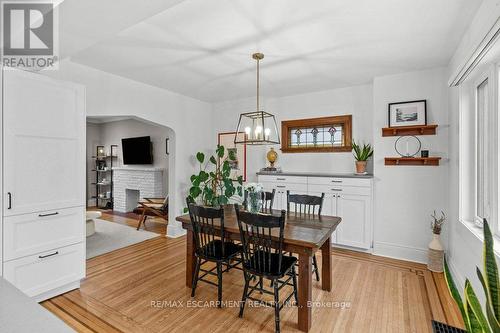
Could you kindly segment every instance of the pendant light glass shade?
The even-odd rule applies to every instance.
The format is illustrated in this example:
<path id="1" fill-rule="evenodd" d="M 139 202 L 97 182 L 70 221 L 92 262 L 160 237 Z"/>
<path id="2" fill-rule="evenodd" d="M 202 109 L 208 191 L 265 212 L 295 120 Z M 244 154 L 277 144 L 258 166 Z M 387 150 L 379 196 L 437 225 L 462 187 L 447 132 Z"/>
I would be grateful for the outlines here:
<path id="1" fill-rule="evenodd" d="M 241 143 L 246 144 L 255 145 L 280 144 L 278 129 L 274 115 L 268 113 L 263 111 L 256 111 L 241 114 L 239 120 L 235 138 L 235 144 Z"/>
<path id="2" fill-rule="evenodd" d="M 244 143 L 242 144 L 258 145 L 279 144 L 280 142 L 278 130 L 275 118 L 272 114 L 259 110 L 260 94 L 260 62 L 265 56 L 261 53 L 256 53 L 251 56 L 257 61 L 257 96 L 256 111 L 240 114 L 238 125 L 236 131 L 234 143 L 237 144 Z"/>

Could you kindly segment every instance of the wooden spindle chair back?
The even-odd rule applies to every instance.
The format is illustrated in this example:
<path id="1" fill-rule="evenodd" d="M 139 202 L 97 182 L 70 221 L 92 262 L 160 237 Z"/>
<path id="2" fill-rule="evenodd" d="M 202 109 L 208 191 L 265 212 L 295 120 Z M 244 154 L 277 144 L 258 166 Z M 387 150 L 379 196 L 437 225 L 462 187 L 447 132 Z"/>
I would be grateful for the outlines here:
<path id="1" fill-rule="evenodd" d="M 290 190 L 287 190 L 287 210 L 288 214 L 293 213 L 296 215 L 321 216 L 322 208 L 324 200 L 325 194 L 323 193 L 319 196 L 306 195 L 300 194 L 290 194 Z M 293 210 L 290 209 L 293 207 Z"/>
<path id="2" fill-rule="evenodd" d="M 195 241 L 195 250 L 198 255 L 202 257 L 213 257 L 216 252 L 215 240 L 220 240 L 223 245 L 225 241 L 224 222 L 224 210 L 222 207 L 218 209 L 210 207 L 198 206 L 188 201 L 189 214 L 192 222 Z M 224 256 L 224 246 L 221 247 L 222 252 L 222 256 Z"/>
<path id="3" fill-rule="evenodd" d="M 272 271 L 272 267 L 282 268 L 284 230 L 286 213 L 283 209 L 280 216 L 276 216 L 264 214 L 255 214 L 245 211 L 240 210 L 238 205 L 235 205 L 237 219 L 240 232 L 241 242 L 243 246 L 243 256 L 244 262 L 249 263 L 251 267 L 255 269 L 256 273 L 261 274 L 269 273 L 274 275 L 281 272 Z M 273 236 L 273 230 L 278 230 L 276 231 Z M 273 253 L 279 256 L 272 256 Z M 277 263 L 271 260 L 278 261 Z"/>

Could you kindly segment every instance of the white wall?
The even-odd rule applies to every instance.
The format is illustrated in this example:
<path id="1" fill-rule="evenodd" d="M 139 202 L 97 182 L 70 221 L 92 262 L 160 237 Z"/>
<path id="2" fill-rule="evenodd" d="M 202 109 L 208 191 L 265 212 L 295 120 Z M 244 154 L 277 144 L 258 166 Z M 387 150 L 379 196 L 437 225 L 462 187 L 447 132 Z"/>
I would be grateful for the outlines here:
<path id="1" fill-rule="evenodd" d="M 432 210 L 448 212 L 448 109 L 448 103 L 445 68 L 434 69 L 374 78 L 373 93 L 374 116 L 373 121 L 375 192 L 375 237 L 374 250 L 376 254 L 422 262 L 427 262 L 427 246 L 433 236 L 429 226 Z M 419 136 L 423 147 L 428 147 L 432 156 L 442 156 L 441 164 L 437 167 L 415 166 L 384 166 L 384 157 L 397 156 L 393 146 L 397 137 L 381 137 L 381 128 L 387 126 L 387 103 L 427 99 L 427 118 L 429 124 L 439 124 L 436 136 Z"/>
<path id="2" fill-rule="evenodd" d="M 262 109 L 275 115 L 279 131 L 281 128 L 281 121 L 288 120 L 350 114 L 353 114 L 353 139 L 372 143 L 372 113 L 373 105 L 372 84 L 351 87 L 277 98 L 263 98 Z M 276 144 L 275 149 L 279 154 L 277 165 L 285 171 L 342 172 L 354 172 L 354 159 L 351 153 L 293 153 L 283 154 L 280 150 L 280 146 Z M 214 112 L 215 120 L 214 125 L 213 140 L 217 140 L 217 133 L 235 131 L 240 113 L 255 110 L 255 98 L 245 99 L 218 103 L 214 105 Z M 247 180 L 256 181 L 255 173 L 268 164 L 265 156 L 270 146 L 247 146 Z"/>
<path id="3" fill-rule="evenodd" d="M 170 128 L 134 119 L 126 119 L 128 120 L 111 121 L 107 121 L 101 124 L 87 123 L 87 135 L 94 135 L 94 138 L 87 137 L 87 142 L 92 141 L 91 147 L 87 147 L 87 151 L 91 151 L 91 156 L 96 154 L 95 149 L 97 145 L 104 145 L 107 154 L 109 153 L 110 145 L 117 145 L 115 152 L 117 156 L 114 166 L 124 166 L 121 139 L 131 137 L 150 136 L 153 147 L 153 164 L 144 167 L 164 168 L 163 183 L 163 195 L 168 194 L 168 175 L 169 157 L 166 153 L 166 138 L 174 135 Z M 90 173 L 91 182 L 95 182 L 95 173 Z M 92 158 L 87 164 L 93 166 L 94 161 Z M 93 133 L 96 129 L 99 133 Z M 89 186 L 94 188 L 95 193 L 95 186 Z"/>
<path id="4" fill-rule="evenodd" d="M 191 173 L 195 171 L 194 152 L 199 150 L 206 151 L 213 142 L 210 129 L 212 125 L 212 109 L 210 104 L 148 85 L 97 70 L 92 68 L 63 60 L 58 71 L 48 71 L 43 74 L 69 81 L 77 82 L 86 86 L 86 107 L 88 116 L 134 116 L 171 128 L 174 133 L 174 137 L 171 141 L 172 159 L 174 160 L 169 169 L 169 179 L 174 180 L 169 182 L 170 204 L 168 235 L 177 236 L 184 232 L 174 218 L 182 213 Z"/>

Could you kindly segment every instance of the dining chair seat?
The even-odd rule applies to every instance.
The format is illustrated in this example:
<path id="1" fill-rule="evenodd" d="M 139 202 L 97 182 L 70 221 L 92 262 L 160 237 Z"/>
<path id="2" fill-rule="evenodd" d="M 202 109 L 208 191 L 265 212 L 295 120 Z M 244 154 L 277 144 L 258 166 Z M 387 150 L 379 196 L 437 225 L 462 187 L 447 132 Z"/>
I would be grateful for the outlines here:
<path id="1" fill-rule="evenodd" d="M 249 273 L 253 274 L 264 275 L 262 276 L 269 279 L 276 278 L 281 278 L 290 272 L 291 268 L 296 264 L 297 258 L 292 256 L 288 256 L 282 255 L 281 267 L 279 267 L 279 253 L 268 253 L 261 251 L 257 251 L 245 262 L 244 262 L 243 266 Z"/>
<path id="2" fill-rule="evenodd" d="M 222 260 L 229 259 L 235 256 L 240 254 L 243 246 L 230 242 L 226 242 L 222 243 L 222 241 L 217 239 L 217 240 L 212 241 L 207 244 L 199 249 L 197 254 L 205 258 L 209 259 L 218 260 Z M 221 249 L 224 245 L 224 251 Z"/>

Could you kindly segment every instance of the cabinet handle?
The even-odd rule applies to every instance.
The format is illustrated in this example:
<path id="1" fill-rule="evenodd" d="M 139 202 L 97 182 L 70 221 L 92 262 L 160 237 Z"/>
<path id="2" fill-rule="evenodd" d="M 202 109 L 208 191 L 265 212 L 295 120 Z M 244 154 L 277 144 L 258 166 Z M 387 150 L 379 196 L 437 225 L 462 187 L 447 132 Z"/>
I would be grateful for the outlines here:
<path id="1" fill-rule="evenodd" d="M 287 179 L 285 178 L 277 178 L 277 180 L 284 181 Z"/>
<path id="2" fill-rule="evenodd" d="M 53 256 L 59 254 L 59 252 L 57 251 L 51 254 L 45 255 L 41 256 L 43 255 L 37 256 L 41 259 Z"/>
<path id="3" fill-rule="evenodd" d="M 342 189 L 335 189 L 333 188 L 330 190 L 335 191 L 342 191 Z"/>
<path id="4" fill-rule="evenodd" d="M 286 186 L 282 185 L 277 185 L 277 188 L 286 188 Z"/>
<path id="5" fill-rule="evenodd" d="M 37 216 L 41 217 L 45 217 L 57 215 L 60 213 L 58 212 L 53 212 L 55 213 L 40 214 Z"/>
<path id="6" fill-rule="evenodd" d="M 341 183 L 344 181 L 340 180 L 333 180 L 330 182 L 335 183 Z"/>
<path id="7" fill-rule="evenodd" d="M 11 192 L 8 192 L 8 208 L 6 209 L 11 209 L 12 207 L 12 196 Z"/>

